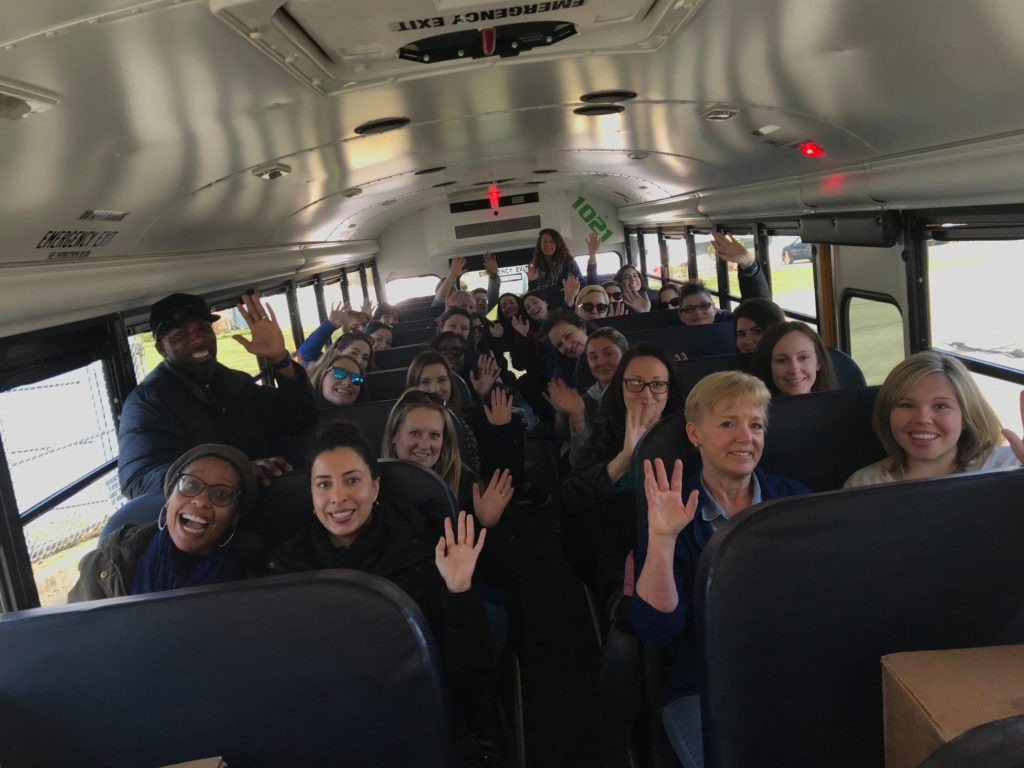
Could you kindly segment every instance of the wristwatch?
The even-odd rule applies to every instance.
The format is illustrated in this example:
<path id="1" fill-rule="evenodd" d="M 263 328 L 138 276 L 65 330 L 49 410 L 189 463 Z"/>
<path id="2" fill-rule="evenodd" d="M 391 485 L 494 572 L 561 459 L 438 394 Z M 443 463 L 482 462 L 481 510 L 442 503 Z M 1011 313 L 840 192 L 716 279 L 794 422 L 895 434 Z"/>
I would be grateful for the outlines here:
<path id="1" fill-rule="evenodd" d="M 285 355 L 279 360 L 270 362 L 270 365 L 273 370 L 282 370 L 290 366 L 292 361 L 290 356 L 286 351 Z"/>

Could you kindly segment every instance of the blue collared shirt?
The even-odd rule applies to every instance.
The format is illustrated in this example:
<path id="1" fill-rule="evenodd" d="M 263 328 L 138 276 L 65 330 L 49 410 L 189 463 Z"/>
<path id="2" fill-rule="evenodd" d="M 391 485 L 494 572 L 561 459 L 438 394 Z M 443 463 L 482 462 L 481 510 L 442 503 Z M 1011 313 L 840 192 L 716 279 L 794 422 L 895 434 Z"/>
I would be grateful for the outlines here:
<path id="1" fill-rule="evenodd" d="M 728 515 L 724 509 L 717 501 L 704 483 L 702 475 L 699 482 L 709 501 L 701 506 L 701 515 L 704 521 L 708 522 L 713 531 L 717 531 L 728 519 Z M 762 499 L 760 485 L 755 473 L 751 475 L 752 491 L 751 506 L 761 503 Z"/>

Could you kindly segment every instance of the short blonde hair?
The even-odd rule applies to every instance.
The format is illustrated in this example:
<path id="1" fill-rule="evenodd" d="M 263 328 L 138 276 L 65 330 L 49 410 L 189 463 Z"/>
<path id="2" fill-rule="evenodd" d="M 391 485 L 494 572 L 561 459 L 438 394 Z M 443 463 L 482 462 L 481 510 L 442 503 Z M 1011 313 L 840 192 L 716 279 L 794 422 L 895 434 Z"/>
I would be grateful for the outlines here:
<path id="1" fill-rule="evenodd" d="M 910 356 L 895 366 L 885 379 L 875 401 L 872 422 L 875 432 L 892 461 L 896 471 L 901 472 L 907 467 L 907 454 L 897 441 L 891 430 L 890 415 L 900 401 L 927 376 L 938 373 L 944 375 L 954 389 L 962 414 L 962 431 L 957 446 L 957 469 L 962 470 L 972 461 L 1003 441 L 1000 421 L 964 365 L 957 359 L 933 350 L 927 350 Z"/>
<path id="2" fill-rule="evenodd" d="M 591 284 L 583 287 L 578 293 L 575 300 L 575 306 L 578 307 L 583 301 L 586 296 L 592 293 L 600 293 L 605 304 L 610 304 L 610 300 L 605 289 L 601 285 Z"/>
<path id="3" fill-rule="evenodd" d="M 752 375 L 739 371 L 732 370 L 713 373 L 701 378 L 686 398 L 685 409 L 685 418 L 687 422 L 697 422 L 702 416 L 711 411 L 716 403 L 726 399 L 743 398 L 751 400 L 755 406 L 763 411 L 767 419 L 767 408 L 771 400 L 771 394 L 764 382 Z"/>

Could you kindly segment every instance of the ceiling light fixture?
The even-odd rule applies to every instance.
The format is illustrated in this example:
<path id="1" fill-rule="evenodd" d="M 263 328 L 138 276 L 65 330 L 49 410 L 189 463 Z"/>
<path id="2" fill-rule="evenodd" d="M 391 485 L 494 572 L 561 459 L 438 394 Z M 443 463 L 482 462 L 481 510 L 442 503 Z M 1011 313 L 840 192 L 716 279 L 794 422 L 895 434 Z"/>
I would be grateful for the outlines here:
<path id="1" fill-rule="evenodd" d="M 626 108 L 619 104 L 593 104 L 578 107 L 573 110 L 574 114 L 582 116 L 603 116 L 622 113 Z"/>
<path id="2" fill-rule="evenodd" d="M 411 120 L 406 117 L 389 117 L 366 122 L 358 126 L 354 129 L 354 133 L 361 136 L 374 135 L 383 133 L 402 128 L 410 124 Z"/>
<path id="3" fill-rule="evenodd" d="M 631 100 L 637 98 L 637 93 L 632 90 L 602 90 L 585 93 L 580 96 L 580 101 L 587 103 L 593 103 L 608 104 Z"/>
<path id="4" fill-rule="evenodd" d="M 290 173 L 292 169 L 289 165 L 278 162 L 271 162 L 252 168 L 251 174 L 257 177 L 266 180 L 275 180 L 284 176 Z"/>

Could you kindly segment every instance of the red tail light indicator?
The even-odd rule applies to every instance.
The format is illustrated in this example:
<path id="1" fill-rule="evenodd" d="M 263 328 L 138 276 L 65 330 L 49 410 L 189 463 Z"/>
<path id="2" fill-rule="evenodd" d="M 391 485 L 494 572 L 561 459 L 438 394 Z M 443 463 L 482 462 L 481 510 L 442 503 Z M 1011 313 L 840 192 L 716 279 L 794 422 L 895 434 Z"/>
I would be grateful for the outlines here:
<path id="1" fill-rule="evenodd" d="M 806 141 L 799 144 L 798 147 L 799 151 L 804 155 L 808 157 L 816 157 L 823 156 L 825 153 L 823 147 L 812 141 Z"/>

